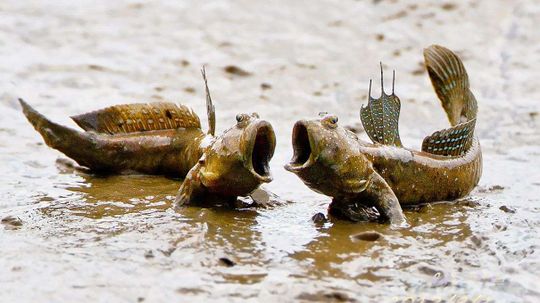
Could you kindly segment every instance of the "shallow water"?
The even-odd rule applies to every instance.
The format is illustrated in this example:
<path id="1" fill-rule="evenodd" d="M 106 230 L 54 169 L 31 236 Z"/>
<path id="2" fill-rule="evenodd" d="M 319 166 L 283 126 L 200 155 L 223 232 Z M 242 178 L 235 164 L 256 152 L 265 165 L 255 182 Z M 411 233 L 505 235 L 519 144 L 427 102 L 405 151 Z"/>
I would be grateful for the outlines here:
<path id="1" fill-rule="evenodd" d="M 277 1 L 266 3 L 214 1 L 197 5 L 187 2 L 134 2 L 58 1 L 44 8 L 39 2 L 3 1 L 0 5 L 0 151 L 0 218 L 17 217 L 22 225 L 0 224 L 0 291 L 3 301 L 104 301 L 149 302 L 185 299 L 226 300 L 417 301 L 425 300 L 518 302 L 539 300 L 540 244 L 540 172 L 539 90 L 534 81 L 540 77 L 540 35 L 534 24 L 540 17 L 540 6 L 533 1 L 474 1 L 445 6 L 437 1 L 326 1 L 308 4 Z M 479 186 L 465 199 L 406 211 L 409 229 L 392 229 L 386 225 L 333 221 L 320 225 L 310 221 L 314 213 L 325 212 L 330 199 L 309 191 L 297 178 L 282 168 L 291 155 L 290 134 L 294 120 L 316 116 L 319 111 L 337 112 L 343 125 L 358 123 L 358 108 L 366 99 L 368 78 L 378 76 L 378 60 L 397 70 L 396 91 L 402 101 L 400 132 L 406 146 L 419 147 L 422 137 L 448 124 L 420 64 L 422 47 L 438 42 L 458 51 L 463 57 L 480 110 L 477 130 L 484 152 L 484 171 Z M 54 121 L 73 126 L 67 117 L 117 103 L 141 101 L 172 100 L 191 105 L 204 118 L 204 97 L 198 69 L 206 63 L 220 131 L 232 124 L 237 111 L 258 112 L 275 125 L 278 146 L 271 164 L 275 181 L 266 187 L 291 203 L 271 208 L 238 210 L 189 207 L 175 213 L 170 207 L 180 181 L 148 176 L 95 177 L 68 166 L 63 155 L 47 147 L 21 114 L 15 98 L 22 97 Z M 383 235 L 375 241 L 360 241 L 351 236 L 371 230 Z M 239 67 L 250 74 L 226 72 L 229 65 Z"/>

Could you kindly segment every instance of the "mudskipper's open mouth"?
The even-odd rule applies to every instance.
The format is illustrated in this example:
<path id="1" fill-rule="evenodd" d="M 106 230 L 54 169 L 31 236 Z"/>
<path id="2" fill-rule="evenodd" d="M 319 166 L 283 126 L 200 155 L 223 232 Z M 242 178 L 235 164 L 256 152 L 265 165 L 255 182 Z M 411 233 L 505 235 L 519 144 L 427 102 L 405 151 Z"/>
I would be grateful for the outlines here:
<path id="1" fill-rule="evenodd" d="M 289 164 L 286 165 L 285 168 L 290 171 L 296 171 L 309 166 L 313 160 L 312 151 L 312 144 L 306 125 L 302 121 L 298 121 L 295 125 L 293 129 L 292 139 L 293 151 L 293 156 Z"/>
<path id="2" fill-rule="evenodd" d="M 260 179 L 264 182 L 270 182 L 272 179 L 270 171 L 269 163 L 273 155 L 275 147 L 275 136 L 272 128 L 270 124 L 264 123 L 257 129 L 253 145 L 253 149 L 251 155 L 251 165 L 253 169 L 253 173 Z"/>

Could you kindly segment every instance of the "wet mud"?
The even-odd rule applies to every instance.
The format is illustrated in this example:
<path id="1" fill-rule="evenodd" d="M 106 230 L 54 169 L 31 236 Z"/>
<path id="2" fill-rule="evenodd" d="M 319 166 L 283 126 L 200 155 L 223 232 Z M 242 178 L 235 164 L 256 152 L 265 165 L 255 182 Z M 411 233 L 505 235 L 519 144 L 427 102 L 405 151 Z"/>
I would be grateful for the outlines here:
<path id="1" fill-rule="evenodd" d="M 536 30 L 540 7 L 535 1 L 467 1 L 444 4 L 438 1 L 324 1 L 307 5 L 302 2 L 278 1 L 268 3 L 216 1 L 202 3 L 134 1 L 57 1 L 45 5 L 42 1 L 4 1 L 0 3 L 0 285 L 1 302 L 80 301 L 150 302 L 188 300 L 222 301 L 386 301 L 419 302 L 423 300 L 454 302 L 534 302 L 539 300 L 540 244 L 540 124 L 537 80 L 540 76 L 540 32 Z M 282 169 L 292 155 L 290 137 L 295 120 L 316 117 L 320 110 L 335 113 L 343 125 L 358 125 L 360 105 L 366 103 L 368 79 L 378 77 L 378 63 L 396 70 L 396 92 L 401 100 L 400 134 L 405 147 L 419 148 L 424 136 L 449 125 L 422 67 L 422 49 L 434 42 L 456 50 L 465 63 L 479 107 L 477 130 L 483 151 L 484 171 L 478 187 L 464 199 L 404 210 L 410 227 L 397 230 L 381 223 L 355 223 L 337 220 L 326 214 L 330 199 L 308 190 L 297 177 Z M 287 202 L 277 206 L 239 209 L 187 207 L 176 212 L 170 207 L 182 180 L 140 175 L 96 176 L 72 166 L 63 155 L 47 147 L 21 113 L 16 98 L 22 97 L 54 121 L 74 127 L 68 116 L 120 103 L 164 100 L 185 103 L 205 118 L 204 91 L 199 69 L 205 65 L 217 113 L 217 132 L 232 125 L 238 112 L 256 112 L 274 125 L 278 145 L 270 166 L 275 180 L 266 187 Z"/>

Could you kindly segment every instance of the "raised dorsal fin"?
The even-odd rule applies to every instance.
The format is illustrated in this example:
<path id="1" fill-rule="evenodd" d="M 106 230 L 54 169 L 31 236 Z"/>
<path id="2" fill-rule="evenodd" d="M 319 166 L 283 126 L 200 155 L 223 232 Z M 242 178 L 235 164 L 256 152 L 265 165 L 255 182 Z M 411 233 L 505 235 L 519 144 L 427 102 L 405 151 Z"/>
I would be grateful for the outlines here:
<path id="1" fill-rule="evenodd" d="M 447 48 L 437 45 L 432 45 L 424 50 L 424 56 L 426 68 L 430 77 L 433 87 L 445 110 L 452 126 L 477 118 L 477 102 L 469 87 L 469 81 L 467 73 L 462 62 L 458 56 Z"/>
<path id="2" fill-rule="evenodd" d="M 424 139 L 422 146 L 422 151 L 434 154 L 449 156 L 456 156 L 461 155 L 468 151 L 473 141 L 477 112 L 477 102 L 469 87 L 469 82 L 467 73 L 462 62 L 458 56 L 448 49 L 437 45 L 433 45 L 424 50 L 425 64 L 433 86 L 437 95 L 441 101 L 441 103 L 446 112 L 450 122 L 453 127 L 436 132 Z"/>
<path id="3" fill-rule="evenodd" d="M 208 134 L 214 136 L 215 134 L 216 121 L 215 114 L 215 108 L 213 105 L 210 94 L 207 82 L 205 67 L 203 66 L 201 70 L 205 86 L 206 98 L 206 102 L 208 121 Z"/>
<path id="4" fill-rule="evenodd" d="M 189 107 L 168 102 L 156 102 L 154 103 L 140 103 L 117 105 L 84 114 L 71 117 L 78 125 L 86 131 L 94 131 L 98 133 L 113 134 L 138 132 L 156 130 L 183 128 L 201 128 L 199 117 Z"/>
<path id="5" fill-rule="evenodd" d="M 393 72 L 392 91 L 391 95 L 387 95 L 384 90 L 383 81 L 383 73 L 382 62 L 381 64 L 381 97 L 377 99 L 371 98 L 371 88 L 372 82 L 370 79 L 368 103 L 366 107 L 362 106 L 360 112 L 361 121 L 366 132 L 373 142 L 376 142 L 382 144 L 402 147 L 398 129 L 399 116 L 400 112 L 400 100 L 394 93 L 395 75 L 395 71 Z"/>
<path id="6" fill-rule="evenodd" d="M 423 140 L 422 147 L 422 151 L 437 155 L 452 156 L 458 156 L 463 154 L 468 151 L 473 141 L 476 118 L 443 130 L 437 131 Z"/>

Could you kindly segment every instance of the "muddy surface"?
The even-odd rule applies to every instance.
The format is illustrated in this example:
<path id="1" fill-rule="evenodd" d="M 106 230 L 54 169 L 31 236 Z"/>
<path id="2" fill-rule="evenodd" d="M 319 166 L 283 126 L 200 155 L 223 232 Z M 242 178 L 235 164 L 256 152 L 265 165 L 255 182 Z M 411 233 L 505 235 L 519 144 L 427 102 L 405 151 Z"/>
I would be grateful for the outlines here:
<path id="1" fill-rule="evenodd" d="M 280 301 L 392 301 L 421 300 L 521 302 L 539 301 L 540 245 L 540 125 L 539 121 L 540 33 L 537 29 L 540 7 L 535 1 L 370 1 L 271 2 L 235 1 L 184 2 L 172 1 L 56 1 L 45 6 L 42 1 L 6 1 L 0 2 L 0 238 L 0 300 L 24 302 L 77 301 L 157 302 L 183 299 Z M 448 125 L 421 64 L 423 47 L 433 43 L 443 44 L 461 54 L 479 103 L 477 130 L 484 153 L 484 173 L 479 185 L 467 199 L 406 210 L 410 228 L 395 230 L 381 224 L 355 224 L 335 220 L 312 222 L 314 214 L 325 213 L 330 199 L 311 192 L 293 175 L 281 168 L 291 156 L 290 137 L 292 126 L 297 119 L 315 117 L 320 110 L 338 114 L 343 125 L 359 123 L 359 106 L 367 100 L 368 79 L 378 77 L 378 63 L 382 60 L 387 70 L 397 70 L 396 91 L 402 102 L 400 131 L 404 145 L 419 148 L 423 137 Z M 191 105 L 204 120 L 204 91 L 199 69 L 205 63 L 217 113 L 218 131 L 231 125 L 237 112 L 256 112 L 273 123 L 279 140 L 272 166 L 275 181 L 267 187 L 291 203 L 272 208 L 236 210 L 189 207 L 175 213 L 170 206 L 181 181 L 149 176 L 96 177 L 72 168 L 61 154 L 47 147 L 21 114 L 16 98 L 20 96 L 55 121 L 74 127 L 68 117 L 117 103 L 169 100 Z"/>

